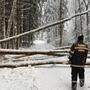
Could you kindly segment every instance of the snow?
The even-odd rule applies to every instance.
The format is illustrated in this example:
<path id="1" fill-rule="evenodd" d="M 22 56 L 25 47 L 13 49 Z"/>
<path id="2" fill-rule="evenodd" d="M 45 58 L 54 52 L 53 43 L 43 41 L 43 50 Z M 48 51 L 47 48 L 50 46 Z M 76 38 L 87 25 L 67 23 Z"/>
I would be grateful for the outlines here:
<path id="1" fill-rule="evenodd" d="M 25 67 L 21 67 L 12 69 L 8 68 L 0 68 L 0 90 L 71 90 L 71 70 L 69 66 L 65 65 L 62 65 L 53 64 L 49 65 L 42 65 L 36 66 L 30 67 L 32 66 Z M 90 68 L 85 68 L 85 86 L 81 88 L 79 85 L 79 79 L 78 82 L 78 90 L 90 90 Z M 45 45 L 45 43 L 40 41 L 40 43 L 37 43 L 38 42 L 36 41 L 33 43 L 37 42 L 36 43 L 34 46 L 32 46 L 32 49 L 41 49 L 39 50 L 47 49 L 45 50 L 49 49 L 52 49 L 52 47 L 46 43 Z M 54 60 L 52 61 L 58 60 L 63 61 L 67 60 L 67 56 L 63 56 L 65 57 L 56 57 L 48 58 L 48 60 Z M 13 59 L 13 55 L 12 57 L 9 59 Z M 90 61 L 90 59 L 88 59 L 87 62 Z M 42 48 L 39 48 L 40 47 Z M 8 55 L 7 56 L 8 58 Z M 35 59 L 35 56 L 34 57 Z M 47 58 L 46 59 L 47 61 Z"/>
<path id="2" fill-rule="evenodd" d="M 36 40 L 32 43 L 37 44 L 45 44 L 45 41 L 40 40 Z"/>
<path id="3" fill-rule="evenodd" d="M 32 43 L 34 44 L 29 48 L 22 48 L 18 49 L 20 50 L 23 51 L 21 50 L 34 51 L 45 51 L 54 50 L 55 48 L 55 47 L 47 43 L 46 41 L 42 40 L 36 40 Z M 14 58 L 20 56 L 18 55 L 5 55 L 5 58 L 10 62 L 17 61 L 21 60 L 19 61 L 27 60 L 25 61 L 32 60 L 42 60 L 50 58 L 53 58 L 53 56 L 42 55 L 38 54 L 38 55 L 29 56 L 25 57 L 21 57 L 21 58 L 17 60 Z M 5 62 L 6 62 L 6 61 L 5 60 Z"/>
<path id="4" fill-rule="evenodd" d="M 70 89 L 71 87 L 71 70 L 69 66 L 59 65 L 55 65 L 51 64 L 53 65 L 45 65 L 30 67 L 32 66 L 25 67 L 21 67 L 13 69 L 5 68 L 1 68 L 0 71 L 0 90 L 21 90 L 19 89 L 24 90 L 72 90 Z M 78 83 L 78 90 L 90 90 L 90 70 L 89 68 L 85 68 L 86 72 L 85 73 L 85 86 L 82 88 L 81 88 Z M 66 57 L 62 57 L 61 60 L 65 58 L 66 60 Z M 87 60 L 90 61 L 90 59 Z M 56 61 L 56 58 L 55 59 Z M 79 80 L 78 81 L 79 83 Z"/>
<path id="5" fill-rule="evenodd" d="M 31 49 L 36 51 L 37 50 L 50 50 L 55 49 L 55 47 L 49 44 L 45 41 L 41 40 L 36 40 L 32 43 L 35 43 L 31 46 L 30 50 Z"/>

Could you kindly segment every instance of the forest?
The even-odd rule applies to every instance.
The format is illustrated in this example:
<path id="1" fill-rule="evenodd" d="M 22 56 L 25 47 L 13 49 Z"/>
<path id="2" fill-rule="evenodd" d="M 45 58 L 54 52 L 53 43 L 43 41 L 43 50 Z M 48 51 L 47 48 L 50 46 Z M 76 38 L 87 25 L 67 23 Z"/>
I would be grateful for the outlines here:
<path id="1" fill-rule="evenodd" d="M 90 0 L 0 0 L 0 90 L 71 90 L 72 88 L 71 82 L 73 84 L 73 80 L 71 80 L 72 75 L 71 73 L 72 67 L 76 68 L 80 68 L 77 70 L 79 70 L 83 69 L 83 73 L 84 73 L 84 67 L 85 69 L 85 85 L 81 88 L 80 85 L 77 85 L 77 90 L 90 90 L 90 37 Z M 79 43 L 78 36 L 83 35 L 85 44 L 80 42 L 72 51 L 70 47 L 73 43 L 78 41 Z M 76 63 L 72 64 L 70 57 L 71 54 L 71 58 L 77 54 L 77 57 L 75 57 L 75 61 Z M 84 64 L 75 64 L 78 63 L 79 62 Z M 80 84 L 80 82 L 77 82 L 77 84 Z M 78 72 L 79 76 L 81 75 Z"/>
<path id="2" fill-rule="evenodd" d="M 6 49 L 18 49 L 22 47 L 29 47 L 33 45 L 33 41 L 36 40 L 42 40 L 56 47 L 65 46 L 71 45 L 76 39 L 79 36 L 77 35 L 83 34 L 85 37 L 85 42 L 89 43 L 90 41 L 90 9 L 89 11 L 90 5 L 90 0 L 0 0 L 0 47 Z"/>

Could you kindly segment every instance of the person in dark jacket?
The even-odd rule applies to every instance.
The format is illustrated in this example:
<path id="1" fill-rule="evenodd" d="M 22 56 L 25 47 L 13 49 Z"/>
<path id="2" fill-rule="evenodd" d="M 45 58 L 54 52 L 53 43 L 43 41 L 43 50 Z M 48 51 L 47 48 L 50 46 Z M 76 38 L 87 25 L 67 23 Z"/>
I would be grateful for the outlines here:
<path id="1" fill-rule="evenodd" d="M 70 52 L 69 61 L 71 64 L 71 72 L 72 86 L 72 90 L 76 90 L 77 86 L 77 76 L 79 75 L 80 86 L 82 86 L 80 87 L 84 86 L 84 80 L 85 78 L 84 73 L 85 69 L 84 71 L 84 66 L 86 62 L 88 51 L 88 46 L 83 42 L 84 36 L 82 35 L 81 34 L 78 38 L 77 42 L 72 45 L 70 49 Z"/>

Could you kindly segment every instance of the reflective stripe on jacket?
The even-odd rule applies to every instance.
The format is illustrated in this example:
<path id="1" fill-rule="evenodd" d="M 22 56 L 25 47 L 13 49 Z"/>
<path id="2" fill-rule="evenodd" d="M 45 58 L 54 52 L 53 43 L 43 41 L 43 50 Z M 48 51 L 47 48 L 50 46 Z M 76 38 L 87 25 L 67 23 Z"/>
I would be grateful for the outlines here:
<path id="1" fill-rule="evenodd" d="M 70 59 L 71 63 L 71 64 L 80 65 L 82 65 L 86 63 L 86 61 L 88 50 L 88 46 L 84 43 L 76 43 L 71 46 L 70 51 L 72 54 L 71 61 Z"/>

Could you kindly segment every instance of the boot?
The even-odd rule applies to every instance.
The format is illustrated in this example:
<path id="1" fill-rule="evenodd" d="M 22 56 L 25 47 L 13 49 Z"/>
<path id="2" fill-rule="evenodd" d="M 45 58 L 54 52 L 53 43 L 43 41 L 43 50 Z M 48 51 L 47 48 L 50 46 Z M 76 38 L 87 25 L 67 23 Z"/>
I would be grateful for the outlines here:
<path id="1" fill-rule="evenodd" d="M 77 90 L 77 83 L 73 83 L 72 81 L 72 90 Z"/>
<path id="2" fill-rule="evenodd" d="M 84 85 L 84 79 L 81 79 L 80 82 L 80 86 L 83 87 Z"/>

